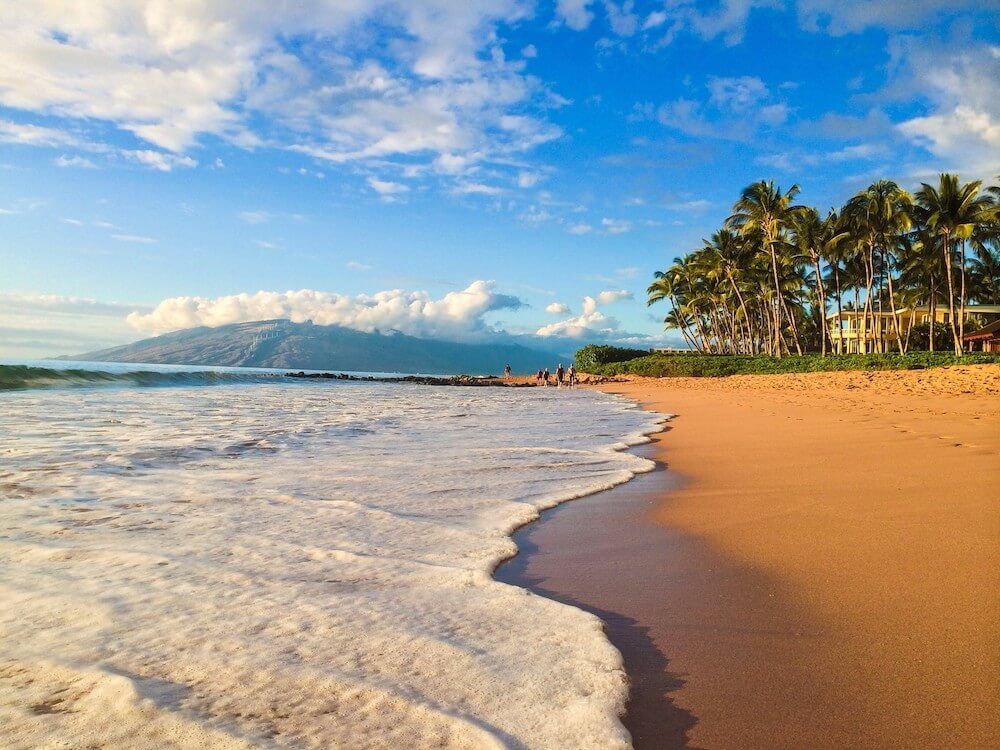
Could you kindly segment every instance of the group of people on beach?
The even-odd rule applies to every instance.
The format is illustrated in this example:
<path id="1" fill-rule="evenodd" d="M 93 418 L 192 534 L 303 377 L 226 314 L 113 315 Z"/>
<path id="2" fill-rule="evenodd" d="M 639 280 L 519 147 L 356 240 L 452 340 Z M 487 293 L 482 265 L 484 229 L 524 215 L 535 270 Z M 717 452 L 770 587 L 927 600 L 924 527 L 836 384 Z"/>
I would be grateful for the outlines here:
<path id="1" fill-rule="evenodd" d="M 556 387 L 561 387 L 565 384 L 566 386 L 572 388 L 578 384 L 577 372 L 572 362 L 567 369 L 560 362 L 555 370 L 554 383 Z M 537 371 L 535 378 L 536 386 L 548 386 L 552 384 L 553 378 L 547 367 Z M 512 370 L 510 365 L 506 364 L 503 371 L 503 377 L 509 380 L 512 376 Z"/>
<path id="2" fill-rule="evenodd" d="M 574 366 L 572 362 L 566 370 L 561 363 L 559 363 L 554 374 L 554 385 L 557 387 L 563 387 L 564 383 L 568 387 L 574 387 L 577 383 L 577 374 Z M 536 377 L 536 385 L 541 386 L 548 386 L 552 384 L 553 378 L 548 368 L 537 370 Z"/>

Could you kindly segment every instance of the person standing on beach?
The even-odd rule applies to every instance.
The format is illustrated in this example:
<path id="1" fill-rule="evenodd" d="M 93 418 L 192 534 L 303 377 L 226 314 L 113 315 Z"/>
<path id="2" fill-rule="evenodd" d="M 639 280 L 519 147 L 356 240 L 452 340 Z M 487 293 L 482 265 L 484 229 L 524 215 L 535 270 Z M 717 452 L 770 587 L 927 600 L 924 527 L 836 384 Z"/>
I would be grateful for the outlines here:
<path id="1" fill-rule="evenodd" d="M 571 363 L 567 371 L 568 381 L 569 388 L 573 388 L 576 384 L 577 379 L 576 375 L 576 371 L 573 363 Z"/>
<path id="2" fill-rule="evenodd" d="M 559 363 L 556 370 L 556 379 L 557 387 L 562 387 L 565 372 L 562 363 Z"/>
<path id="3" fill-rule="evenodd" d="M 503 376 L 506 380 L 510 378 L 512 373 L 511 367 L 508 362 L 505 366 L 503 372 Z"/>
<path id="4" fill-rule="evenodd" d="M 543 385 L 548 386 L 550 378 L 550 373 L 547 367 L 543 371 Z"/>
<path id="5" fill-rule="evenodd" d="M 539 369 L 536 374 L 536 385 L 542 385 L 543 383 L 543 370 Z"/>

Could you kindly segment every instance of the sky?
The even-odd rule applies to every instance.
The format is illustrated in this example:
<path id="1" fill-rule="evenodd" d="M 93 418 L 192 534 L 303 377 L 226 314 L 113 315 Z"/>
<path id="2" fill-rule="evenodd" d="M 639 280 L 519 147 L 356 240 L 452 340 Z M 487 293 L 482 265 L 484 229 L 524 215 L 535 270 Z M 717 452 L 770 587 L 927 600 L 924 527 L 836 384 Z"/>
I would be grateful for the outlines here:
<path id="1" fill-rule="evenodd" d="M 803 187 L 800 200 L 826 211 L 878 177 L 893 178 L 910 189 L 948 169 L 969 180 L 1000 175 L 1000 5 L 960 0 L 647 0 L 304 0 L 290 4 L 241 0 L 0 0 L 0 356 L 46 356 L 82 352 L 183 328 L 278 317 L 463 341 L 531 335 L 568 343 L 603 341 L 645 346 L 678 344 L 662 327 L 663 308 L 647 308 L 643 297 L 654 272 L 700 244 L 725 219 L 741 187 L 762 178 Z"/>

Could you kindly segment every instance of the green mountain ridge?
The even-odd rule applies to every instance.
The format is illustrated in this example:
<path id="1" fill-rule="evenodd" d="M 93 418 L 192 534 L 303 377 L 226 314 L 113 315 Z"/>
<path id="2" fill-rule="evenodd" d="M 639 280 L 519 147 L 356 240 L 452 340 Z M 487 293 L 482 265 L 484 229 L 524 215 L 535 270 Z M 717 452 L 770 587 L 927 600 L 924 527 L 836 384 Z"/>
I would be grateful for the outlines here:
<path id="1" fill-rule="evenodd" d="M 396 332 L 390 334 L 366 333 L 338 326 L 324 326 L 279 319 L 182 330 L 125 345 L 63 358 L 75 360 L 216 366 L 233 366 L 440 374 L 499 374 L 508 362 L 516 373 L 533 372 L 541 367 L 552 367 L 560 354 L 505 341 L 493 343 L 461 343 L 419 338 Z"/>

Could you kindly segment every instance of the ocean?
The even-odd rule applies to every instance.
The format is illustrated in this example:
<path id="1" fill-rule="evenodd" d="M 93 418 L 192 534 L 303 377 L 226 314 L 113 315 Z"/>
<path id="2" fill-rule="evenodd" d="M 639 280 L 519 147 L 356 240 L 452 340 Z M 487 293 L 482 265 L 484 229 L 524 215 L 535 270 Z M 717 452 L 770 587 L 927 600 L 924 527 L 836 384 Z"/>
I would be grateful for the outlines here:
<path id="1" fill-rule="evenodd" d="M 52 374 L 0 391 L 0 744 L 11 749 L 56 746 L 123 748 L 214 747 L 449 747 L 628 748 L 629 736 L 619 721 L 628 691 L 621 658 L 595 616 L 492 579 L 494 566 L 517 551 L 509 534 L 554 504 L 622 483 L 653 464 L 624 450 L 655 429 L 657 420 L 622 399 L 584 390 L 435 387 L 407 384 L 293 380 L 276 373 L 67 364 L 85 374 Z M 0 365 L 0 383 L 11 383 L 10 365 Z"/>

